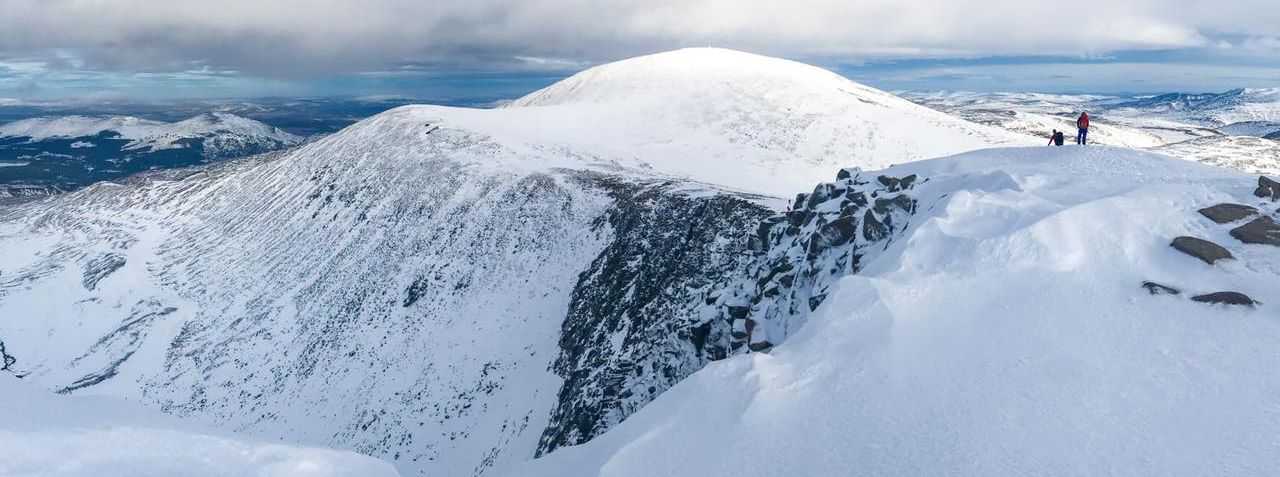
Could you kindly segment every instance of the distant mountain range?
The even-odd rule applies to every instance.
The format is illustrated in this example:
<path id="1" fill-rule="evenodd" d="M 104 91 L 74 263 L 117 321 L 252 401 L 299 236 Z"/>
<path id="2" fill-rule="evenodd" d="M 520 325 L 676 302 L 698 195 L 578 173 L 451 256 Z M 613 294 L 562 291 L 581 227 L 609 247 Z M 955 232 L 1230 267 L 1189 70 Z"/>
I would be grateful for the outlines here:
<path id="1" fill-rule="evenodd" d="M 31 118 L 0 125 L 0 201 L 21 200 L 74 189 L 98 181 L 115 179 L 146 170 L 179 168 L 227 158 L 248 156 L 277 150 L 299 144 L 303 138 L 258 121 L 227 113 L 206 113 L 184 120 L 170 123 L 129 116 L 52 116 Z"/>

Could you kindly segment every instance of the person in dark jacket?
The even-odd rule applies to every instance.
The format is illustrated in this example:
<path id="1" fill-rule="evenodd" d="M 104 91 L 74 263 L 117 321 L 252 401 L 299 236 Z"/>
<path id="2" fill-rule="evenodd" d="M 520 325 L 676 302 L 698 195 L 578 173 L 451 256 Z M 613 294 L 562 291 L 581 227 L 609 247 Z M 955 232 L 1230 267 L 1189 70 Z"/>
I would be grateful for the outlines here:
<path id="1" fill-rule="evenodd" d="M 1079 145 L 1087 145 L 1087 137 L 1089 126 L 1089 118 L 1086 111 L 1082 113 L 1077 120 L 1078 134 L 1077 141 Z"/>
<path id="2" fill-rule="evenodd" d="M 1053 145 L 1060 146 L 1064 145 L 1065 140 L 1063 132 L 1054 129 L 1051 135 L 1048 145 Z"/>

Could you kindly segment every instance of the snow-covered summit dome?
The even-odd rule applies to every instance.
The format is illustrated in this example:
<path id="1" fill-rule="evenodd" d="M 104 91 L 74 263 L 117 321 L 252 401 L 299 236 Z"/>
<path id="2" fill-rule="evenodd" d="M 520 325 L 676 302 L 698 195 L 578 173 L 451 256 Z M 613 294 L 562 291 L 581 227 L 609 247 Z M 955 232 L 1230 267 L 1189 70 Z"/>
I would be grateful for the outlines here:
<path id="1" fill-rule="evenodd" d="M 956 118 L 852 81 L 824 69 L 792 61 L 717 48 L 690 48 L 628 59 L 594 67 L 517 100 L 502 108 L 487 110 L 415 106 L 385 114 L 382 131 L 403 130 L 404 123 L 464 129 L 507 145 L 528 145 L 539 151 L 570 151 L 575 160 L 642 170 L 765 194 L 788 195 L 830 175 L 830 171 L 849 166 L 873 168 L 998 145 L 1031 144 L 1030 138 Z M 522 163 L 565 165 L 559 161 L 522 156 Z M 366 130 L 361 136 L 382 133 Z"/>
<path id="2" fill-rule="evenodd" d="M 902 100 L 892 95 L 860 85 L 825 69 L 793 61 L 720 48 L 687 48 L 627 59 L 594 67 L 512 102 L 508 107 L 538 106 L 635 100 L 648 97 L 689 99 L 706 96 L 718 100 L 730 95 L 761 96 L 778 101 L 799 92 L 823 95 L 854 94 L 898 104 Z"/>

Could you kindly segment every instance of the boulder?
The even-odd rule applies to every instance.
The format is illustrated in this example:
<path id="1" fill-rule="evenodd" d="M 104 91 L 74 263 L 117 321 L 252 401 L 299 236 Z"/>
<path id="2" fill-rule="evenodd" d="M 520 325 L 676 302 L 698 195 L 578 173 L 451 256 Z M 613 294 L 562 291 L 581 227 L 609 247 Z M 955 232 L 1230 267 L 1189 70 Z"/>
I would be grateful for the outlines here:
<path id="1" fill-rule="evenodd" d="M 887 226 L 880 222 L 876 217 L 872 210 L 867 210 L 864 215 L 863 222 L 863 236 L 868 241 L 875 241 L 879 240 L 888 234 L 889 230 Z"/>
<path id="2" fill-rule="evenodd" d="M 810 252 L 815 254 L 830 247 L 841 245 L 851 242 L 855 238 L 857 230 L 857 225 L 855 217 L 844 216 L 836 219 L 822 226 L 816 234 L 814 243 L 817 247 L 811 247 Z"/>
<path id="3" fill-rule="evenodd" d="M 1242 242 L 1250 244 L 1265 244 L 1269 245 L 1280 246 L 1280 224 L 1268 216 L 1261 216 L 1245 224 L 1230 231 L 1231 236 Z"/>
<path id="4" fill-rule="evenodd" d="M 1178 295 L 1182 292 L 1179 289 L 1150 281 L 1144 281 L 1141 286 L 1148 290 L 1151 295 Z"/>
<path id="5" fill-rule="evenodd" d="M 808 194 L 802 193 L 797 193 L 794 203 L 791 210 L 798 210 L 803 209 L 808 197 Z"/>
<path id="6" fill-rule="evenodd" d="M 750 320 L 743 318 L 737 318 L 732 321 L 731 330 L 731 337 L 736 340 L 745 340 L 749 335 L 750 330 L 749 328 L 751 323 Z"/>
<path id="7" fill-rule="evenodd" d="M 1259 214 L 1258 209 L 1247 205 L 1227 203 L 1224 203 L 1201 209 L 1198 212 L 1218 224 L 1222 224 L 1239 221 L 1245 218 L 1251 217 Z"/>
<path id="8" fill-rule="evenodd" d="M 1192 297 L 1192 301 L 1207 303 L 1233 305 L 1252 306 L 1258 303 L 1243 293 L 1229 291 L 1218 292 L 1200 295 Z"/>
<path id="9" fill-rule="evenodd" d="M 884 186 L 888 191 L 893 192 L 897 191 L 899 187 L 900 181 L 899 179 L 887 176 L 882 175 L 877 177 L 878 182 Z"/>
<path id="10" fill-rule="evenodd" d="M 1262 198 L 1270 198 L 1273 200 L 1280 200 L 1280 182 L 1270 179 L 1265 176 L 1259 176 L 1258 187 L 1255 191 L 1255 196 Z"/>
<path id="11" fill-rule="evenodd" d="M 1215 243 L 1205 240 L 1193 237 L 1185 236 L 1181 236 L 1174 239 L 1170 245 L 1177 250 L 1199 259 L 1211 265 L 1219 260 L 1234 258 L 1228 250 Z"/>

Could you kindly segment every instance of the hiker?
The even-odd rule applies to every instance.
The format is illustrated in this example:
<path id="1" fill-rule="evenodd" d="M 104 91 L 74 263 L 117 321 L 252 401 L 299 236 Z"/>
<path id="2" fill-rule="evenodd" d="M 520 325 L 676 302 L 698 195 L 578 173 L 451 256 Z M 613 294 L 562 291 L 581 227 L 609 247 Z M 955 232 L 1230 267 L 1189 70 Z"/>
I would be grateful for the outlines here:
<path id="1" fill-rule="evenodd" d="M 1087 137 L 1089 126 L 1089 118 L 1086 111 L 1082 113 L 1077 120 L 1078 134 L 1077 141 L 1079 145 L 1087 145 Z"/>
<path id="2" fill-rule="evenodd" d="M 1060 146 L 1064 145 L 1065 140 L 1065 136 L 1063 132 L 1053 129 L 1048 145 L 1053 145 Z"/>

